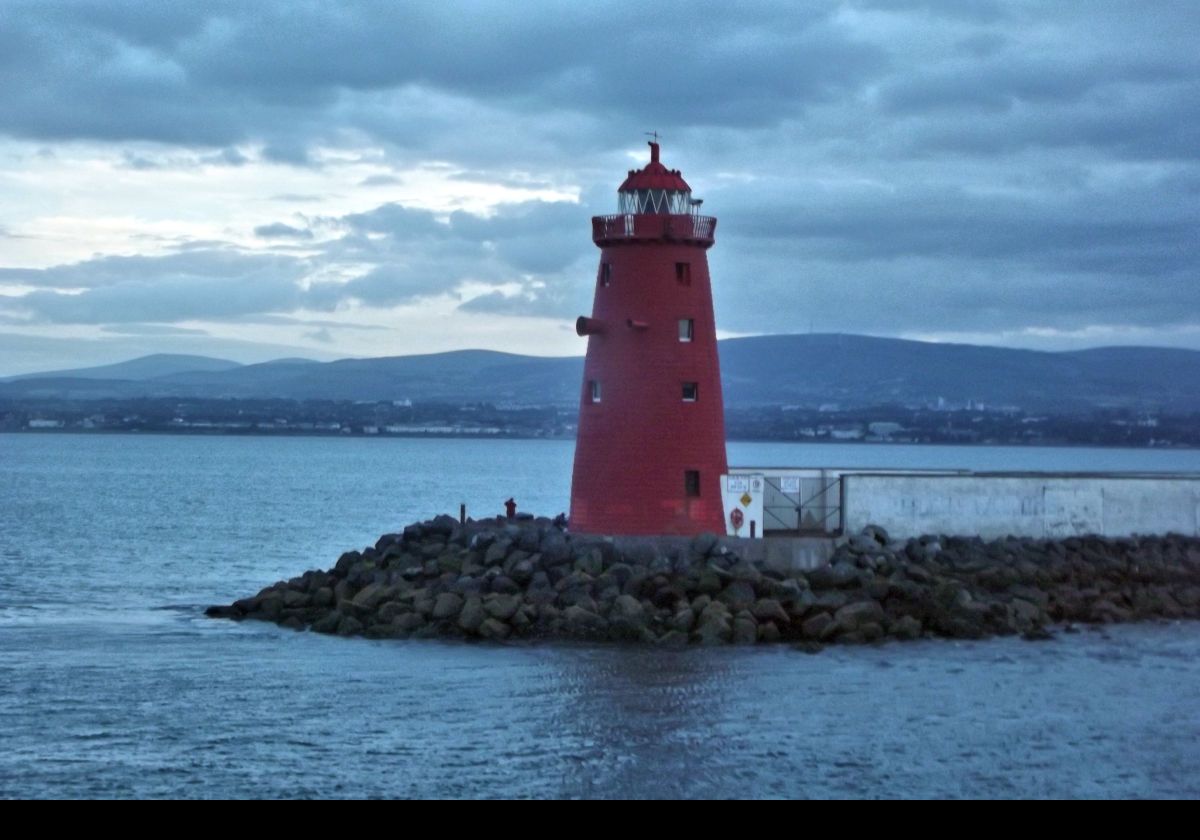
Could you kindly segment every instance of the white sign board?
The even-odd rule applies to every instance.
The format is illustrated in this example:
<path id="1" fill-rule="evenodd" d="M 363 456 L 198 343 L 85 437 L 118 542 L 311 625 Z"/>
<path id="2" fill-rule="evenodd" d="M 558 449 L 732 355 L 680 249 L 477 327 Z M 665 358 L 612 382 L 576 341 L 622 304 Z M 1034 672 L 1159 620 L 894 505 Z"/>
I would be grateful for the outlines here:
<path id="1" fill-rule="evenodd" d="M 746 538 L 752 537 L 761 539 L 763 535 L 763 504 L 765 485 L 765 478 L 761 475 L 724 475 L 721 480 L 723 509 L 727 535 Z"/>

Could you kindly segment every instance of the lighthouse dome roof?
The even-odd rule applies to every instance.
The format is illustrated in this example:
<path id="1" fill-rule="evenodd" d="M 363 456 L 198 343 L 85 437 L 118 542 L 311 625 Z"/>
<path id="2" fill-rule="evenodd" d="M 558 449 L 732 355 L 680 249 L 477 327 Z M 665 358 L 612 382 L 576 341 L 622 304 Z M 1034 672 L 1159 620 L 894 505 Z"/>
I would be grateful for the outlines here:
<path id="1" fill-rule="evenodd" d="M 619 188 L 619 192 L 632 192 L 642 190 L 664 190 L 690 192 L 691 188 L 682 177 L 680 171 L 667 169 L 659 160 L 659 143 L 651 141 L 648 145 L 651 149 L 651 161 L 644 168 L 637 170 L 630 170 L 628 176 Z"/>

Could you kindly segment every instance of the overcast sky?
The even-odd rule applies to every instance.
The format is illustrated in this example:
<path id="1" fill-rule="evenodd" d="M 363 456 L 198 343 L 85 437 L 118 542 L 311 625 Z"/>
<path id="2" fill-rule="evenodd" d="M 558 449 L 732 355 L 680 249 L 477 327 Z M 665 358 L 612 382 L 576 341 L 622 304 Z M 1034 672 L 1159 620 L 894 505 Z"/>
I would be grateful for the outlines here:
<path id="1" fill-rule="evenodd" d="M 0 0 L 0 374 L 115 361 L 150 352 L 190 352 L 253 361 L 282 356 L 379 356 L 478 347 L 542 354 L 583 353 L 572 319 L 590 311 L 597 256 L 588 217 L 616 211 L 616 185 L 647 158 L 644 131 L 662 132 L 664 163 L 680 169 L 720 224 L 710 257 L 720 333 L 845 332 L 1058 349 L 1114 344 L 1200 345 L 1200 3 L 961 0 L 747 3 L 414 3 L 279 0 L 148 3 Z"/>

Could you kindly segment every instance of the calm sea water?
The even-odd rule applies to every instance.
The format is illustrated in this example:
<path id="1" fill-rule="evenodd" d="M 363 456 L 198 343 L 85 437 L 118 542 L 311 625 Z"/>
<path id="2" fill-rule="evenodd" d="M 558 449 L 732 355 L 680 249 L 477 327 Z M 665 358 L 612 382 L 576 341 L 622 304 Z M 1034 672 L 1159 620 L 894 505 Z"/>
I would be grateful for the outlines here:
<path id="1" fill-rule="evenodd" d="M 1142 625 L 1069 635 L 1038 645 L 1012 640 L 833 648 L 812 657 L 783 648 L 661 651 L 606 646 L 496 646 L 335 639 L 258 624 L 206 620 L 200 612 L 309 568 L 330 566 L 342 550 L 373 543 L 378 534 L 466 503 L 473 515 L 493 514 L 510 494 L 526 509 L 553 515 L 568 506 L 571 442 L 0 435 L 0 796 L 276 797 L 323 796 L 743 797 L 870 796 L 1200 796 L 1200 629 L 1196 624 Z M 734 464 L 938 467 L 993 469 L 1200 471 L 1200 452 L 763 444 L 734 444 L 729 449 Z"/>

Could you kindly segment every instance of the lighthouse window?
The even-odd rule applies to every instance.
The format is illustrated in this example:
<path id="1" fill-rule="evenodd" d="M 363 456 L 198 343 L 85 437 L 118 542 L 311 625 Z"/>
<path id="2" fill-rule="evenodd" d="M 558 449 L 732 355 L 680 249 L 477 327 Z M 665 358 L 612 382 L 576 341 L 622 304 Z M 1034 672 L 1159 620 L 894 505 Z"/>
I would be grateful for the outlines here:
<path id="1" fill-rule="evenodd" d="M 694 334 L 694 319 L 679 319 L 679 342 L 692 342 Z"/>
<path id="2" fill-rule="evenodd" d="M 682 400 L 685 402 L 696 402 L 698 397 L 698 383 L 694 382 L 684 382 L 682 388 Z"/>
<path id="3" fill-rule="evenodd" d="M 589 380 L 589 394 L 590 402 L 595 403 L 601 403 L 601 385 L 599 381 L 595 380 Z"/>
<path id="4" fill-rule="evenodd" d="M 686 470 L 684 474 L 684 484 L 685 496 L 690 497 L 700 497 L 700 472 L 697 470 Z"/>
<path id="5" fill-rule="evenodd" d="M 690 263 L 684 262 L 677 262 L 675 265 L 675 273 L 677 282 L 682 285 L 691 285 L 691 280 Z"/>
<path id="6" fill-rule="evenodd" d="M 601 263 L 599 274 L 599 284 L 603 287 L 608 287 L 611 283 L 611 265 L 607 263 Z"/>

